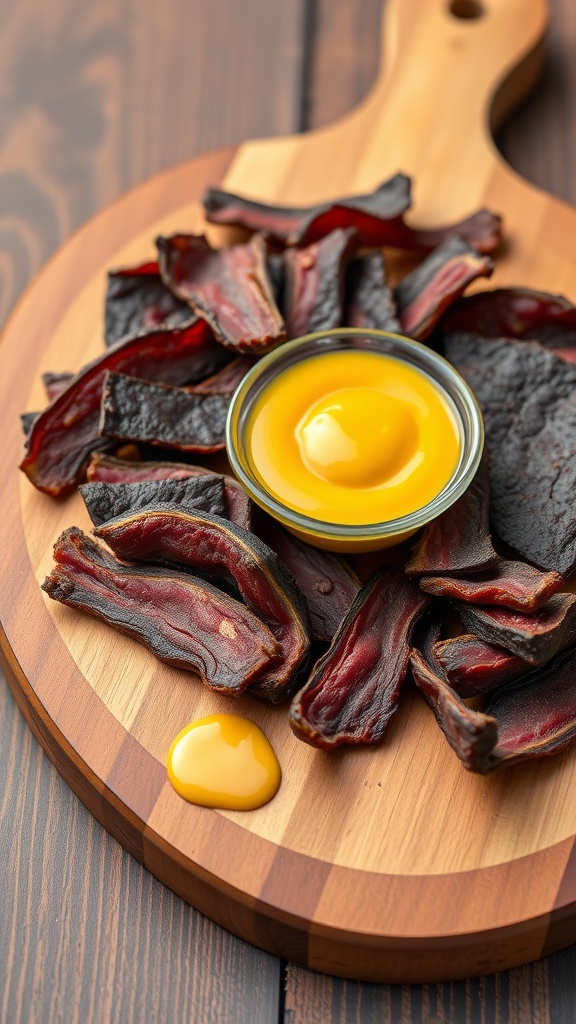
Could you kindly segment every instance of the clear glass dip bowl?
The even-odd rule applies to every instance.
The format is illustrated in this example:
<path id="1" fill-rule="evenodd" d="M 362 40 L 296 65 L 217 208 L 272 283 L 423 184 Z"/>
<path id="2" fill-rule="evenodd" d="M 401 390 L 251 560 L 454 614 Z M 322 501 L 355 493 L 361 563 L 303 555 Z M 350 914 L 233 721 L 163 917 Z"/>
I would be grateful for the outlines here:
<path id="1" fill-rule="evenodd" d="M 252 499 L 288 529 L 305 541 L 320 548 L 351 553 L 376 550 L 400 543 L 449 508 L 465 491 L 475 475 L 483 451 L 484 433 L 481 413 L 474 395 L 464 380 L 446 360 L 422 344 L 393 333 L 352 328 L 340 328 L 308 335 L 282 345 L 258 361 L 241 382 L 232 399 L 227 419 L 226 440 L 228 456 L 234 472 Z M 266 490 L 253 468 L 249 449 L 247 424 L 255 402 L 277 374 L 298 362 L 325 353 L 349 350 L 362 350 L 390 355 L 407 363 L 425 375 L 441 393 L 452 412 L 459 432 L 460 446 L 459 458 L 451 477 L 434 498 L 422 507 L 402 517 L 363 525 L 326 522 L 298 512 L 284 505 Z"/>

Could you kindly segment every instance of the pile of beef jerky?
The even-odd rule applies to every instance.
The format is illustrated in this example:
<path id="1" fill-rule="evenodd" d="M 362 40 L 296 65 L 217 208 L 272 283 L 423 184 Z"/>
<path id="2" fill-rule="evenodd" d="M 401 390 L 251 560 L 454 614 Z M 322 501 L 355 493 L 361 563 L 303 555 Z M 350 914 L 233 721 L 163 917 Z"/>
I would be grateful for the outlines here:
<path id="1" fill-rule="evenodd" d="M 246 228 L 247 242 L 213 250 L 204 237 L 180 234 L 158 240 L 158 262 L 109 273 L 105 317 L 106 352 L 78 373 L 45 376 L 49 404 L 43 412 L 23 416 L 28 448 L 21 467 L 37 488 L 59 498 L 79 485 L 101 545 L 73 527 L 62 534 L 54 547 L 55 567 L 42 588 L 55 599 L 99 617 L 142 643 L 168 664 L 194 671 L 214 690 L 235 694 L 246 690 L 276 704 L 292 698 L 289 720 L 297 736 L 322 749 L 380 741 L 410 673 L 434 711 L 442 731 L 466 767 L 479 773 L 565 749 L 576 732 L 576 597 L 562 590 L 576 563 L 576 522 L 571 499 L 576 479 L 576 335 L 576 309 L 563 298 L 520 288 L 487 291 L 460 298 L 469 282 L 491 273 L 500 235 L 500 218 L 484 210 L 458 224 L 431 230 L 409 228 L 403 217 L 410 204 L 410 180 L 399 174 L 370 194 L 304 209 L 272 208 L 211 188 L 203 201 L 207 220 Z M 256 359 L 288 338 L 341 326 L 398 331 L 440 349 L 472 386 L 484 414 L 487 444 L 482 466 L 466 495 L 417 537 L 403 570 L 384 564 L 363 585 L 345 558 L 309 547 L 252 506 L 241 486 L 227 475 L 174 459 L 224 448 L 224 425 L 231 394 Z M 422 253 L 416 269 L 391 289 L 385 272 L 387 247 Z M 454 608 L 467 634 L 450 639 L 443 634 Z M 126 443 L 138 445 L 142 461 L 125 460 L 112 453 Z M 464 702 L 485 694 L 483 712 Z"/>

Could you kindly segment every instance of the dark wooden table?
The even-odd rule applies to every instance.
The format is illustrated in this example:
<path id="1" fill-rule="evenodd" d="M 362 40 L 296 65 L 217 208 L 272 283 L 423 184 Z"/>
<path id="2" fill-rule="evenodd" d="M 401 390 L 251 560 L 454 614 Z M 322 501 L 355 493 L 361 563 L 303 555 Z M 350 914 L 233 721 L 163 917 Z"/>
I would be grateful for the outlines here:
<path id="1" fill-rule="evenodd" d="M 79 224 L 122 192 L 161 169 L 205 151 L 239 143 L 243 138 L 292 132 L 327 123 L 355 105 L 376 75 L 382 0 L 194 0 L 101 0 L 96 5 L 64 0 L 3 0 L 0 12 L 0 322 L 7 315 L 32 276 Z M 438 986 L 393 986 L 344 982 L 283 963 L 231 935 L 182 902 L 145 870 L 104 831 L 62 781 L 26 727 L 4 682 L 0 686 L 0 760 L 3 784 L 0 800 L 0 1024 L 173 1022 L 274 1024 L 373 1022 L 401 1024 L 567 1024 L 576 1020 L 576 955 L 573 947 L 537 963 L 494 976 Z M 545 75 L 537 93 L 505 124 L 497 143 L 510 162 L 528 179 L 576 204 L 576 14 L 575 0 L 551 0 L 552 22 Z"/>

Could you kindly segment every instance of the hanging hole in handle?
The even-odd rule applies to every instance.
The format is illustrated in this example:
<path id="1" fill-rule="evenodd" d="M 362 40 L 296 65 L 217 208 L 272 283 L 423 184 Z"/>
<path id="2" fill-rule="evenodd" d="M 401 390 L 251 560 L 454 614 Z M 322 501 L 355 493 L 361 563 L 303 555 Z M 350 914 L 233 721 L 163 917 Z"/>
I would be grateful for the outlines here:
<path id="1" fill-rule="evenodd" d="M 450 13 L 456 18 L 464 20 L 470 20 L 482 17 L 485 13 L 484 5 L 478 0 L 451 0 L 449 7 Z"/>

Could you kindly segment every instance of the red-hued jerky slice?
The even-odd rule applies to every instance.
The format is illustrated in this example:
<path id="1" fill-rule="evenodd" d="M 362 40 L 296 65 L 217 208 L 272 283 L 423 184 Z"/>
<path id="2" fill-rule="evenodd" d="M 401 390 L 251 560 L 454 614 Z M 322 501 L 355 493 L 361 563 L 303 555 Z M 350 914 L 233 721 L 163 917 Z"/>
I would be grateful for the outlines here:
<path id="1" fill-rule="evenodd" d="M 545 605 L 531 615 L 507 609 L 453 602 L 466 629 L 487 642 L 507 649 L 534 665 L 540 665 L 551 659 L 558 652 L 576 640 L 576 595 L 559 593 L 551 597 Z"/>
<path id="2" fill-rule="evenodd" d="M 185 512 L 175 507 L 157 510 L 153 508 L 117 519 L 95 530 L 96 535 L 102 538 L 119 557 L 131 560 L 168 564 L 201 572 L 235 586 L 250 609 L 268 625 L 282 647 L 282 662 L 259 678 L 255 692 L 271 702 L 280 703 L 293 693 L 307 665 L 310 642 L 306 608 L 303 599 L 289 574 L 275 554 L 255 536 L 244 531 L 227 521 L 197 513 Z"/>
<path id="3" fill-rule="evenodd" d="M 463 331 L 494 338 L 505 337 L 536 340 L 546 347 L 560 352 L 563 348 L 570 349 L 576 346 L 576 307 L 563 296 L 527 288 L 516 287 L 496 289 L 477 293 L 458 300 L 443 317 L 442 328 L 448 333 Z"/>
<path id="4" fill-rule="evenodd" d="M 455 691 L 464 699 L 488 692 L 501 684 L 513 681 L 531 670 L 530 664 L 515 654 L 481 640 L 475 635 L 467 634 L 451 639 L 440 641 L 434 645 L 434 654 L 448 681 Z"/>
<path id="5" fill-rule="evenodd" d="M 290 712 L 290 724 L 297 737 L 316 747 L 328 750 L 344 745 L 372 744 L 380 741 L 390 718 L 397 707 L 400 690 L 407 672 L 410 636 L 414 625 L 430 601 L 404 575 L 391 568 L 384 568 L 377 571 L 357 595 L 348 614 L 343 621 L 326 655 L 318 661 L 309 680 L 293 700 Z"/>
<path id="6" fill-rule="evenodd" d="M 307 207 L 284 207 L 267 205 L 214 188 L 208 188 L 203 200 L 207 220 L 216 223 L 243 226 L 251 230 L 260 231 L 287 244 L 306 245 L 318 240 L 337 228 L 353 227 L 361 233 L 365 244 L 380 244 L 366 241 L 376 231 L 390 230 L 388 222 L 394 224 L 411 205 L 410 180 L 406 175 L 398 174 L 383 183 L 371 194 L 349 197 Z"/>
<path id="7" fill-rule="evenodd" d="M 341 325 L 343 320 L 344 282 L 345 268 L 352 252 L 357 248 L 358 234 L 352 229 L 337 229 L 319 241 L 301 249 L 288 248 L 284 254 L 285 270 L 284 312 L 288 337 L 295 338 L 314 332 L 332 329 Z"/>
<path id="8" fill-rule="evenodd" d="M 103 390 L 99 430 L 103 436 L 117 440 L 148 444 L 177 451 L 211 453 L 225 448 L 225 424 L 231 396 L 227 394 L 196 394 L 193 389 L 179 388 L 147 382 L 126 375 L 108 373 Z"/>
<path id="9" fill-rule="evenodd" d="M 489 772 L 494 768 L 494 752 L 498 739 L 498 724 L 495 717 L 468 708 L 438 671 L 428 663 L 420 651 L 413 649 L 410 655 L 410 663 L 413 677 L 419 689 L 427 701 L 446 739 L 467 769 L 482 774 Z"/>
<path id="10" fill-rule="evenodd" d="M 293 576 L 307 603 L 313 639 L 322 642 L 331 642 L 342 620 L 348 612 L 361 586 L 360 581 L 346 561 L 333 553 L 312 547 L 286 531 L 269 517 L 258 520 L 258 534 L 277 555 Z"/>
<path id="11" fill-rule="evenodd" d="M 212 249 L 204 236 L 179 234 L 157 239 L 161 275 L 168 287 L 179 297 L 189 303 L 198 314 L 208 321 L 217 339 L 225 346 L 237 352 L 263 353 L 277 346 L 286 336 L 284 321 L 277 307 L 267 267 L 266 249 L 262 237 L 256 236 L 248 242 L 221 249 Z"/>
<path id="12" fill-rule="evenodd" d="M 93 453 L 86 474 L 88 481 L 100 481 L 112 483 L 121 482 L 128 483 L 149 480 L 172 479 L 180 479 L 210 474 L 211 471 L 203 467 L 178 462 L 158 461 L 134 462 L 102 453 Z M 225 517 L 249 532 L 252 528 L 252 502 L 240 484 L 233 478 L 223 474 L 219 474 L 223 482 L 225 509 Z"/>
<path id="13" fill-rule="evenodd" d="M 425 527 L 406 566 L 407 574 L 417 576 L 457 576 L 484 571 L 496 565 L 498 561 L 498 556 L 492 545 L 489 529 L 489 473 L 487 453 L 485 452 L 478 470 L 468 489 L 450 508 Z"/>
<path id="14" fill-rule="evenodd" d="M 187 574 L 119 563 L 115 558 L 76 528 L 71 528 L 61 535 L 54 548 L 56 566 L 41 588 L 54 600 L 96 616 L 141 643 L 161 660 L 176 667 L 196 672 L 207 685 L 220 692 L 235 694 L 244 691 L 266 666 L 278 656 L 278 645 L 265 625 L 243 605 L 206 583 Z"/>
<path id="15" fill-rule="evenodd" d="M 514 683 L 499 688 L 490 695 L 485 713 L 494 716 L 498 722 L 498 746 L 495 752 L 497 759 L 494 767 L 503 767 L 534 758 L 553 755 L 562 752 L 571 744 L 576 736 L 576 650 L 571 648 L 559 654 L 543 668 L 536 669 Z"/>
<path id="16" fill-rule="evenodd" d="M 419 582 L 422 589 L 435 596 L 457 599 L 474 604 L 502 606 L 527 613 L 537 610 L 564 584 L 564 577 L 553 571 L 545 573 L 524 562 L 511 561 L 500 558 L 497 563 L 491 570 L 465 578 L 455 577 L 425 577 Z"/>
<path id="17" fill-rule="evenodd" d="M 156 329 L 162 325 L 173 327 L 180 326 L 191 319 L 191 313 L 189 305 L 176 298 L 161 279 L 157 261 L 152 261 L 134 268 L 119 269 L 108 273 L 107 288 L 105 302 L 105 341 L 108 346 L 129 335 L 141 334 Z"/>
<path id="18" fill-rule="evenodd" d="M 194 387 L 194 393 L 199 394 L 232 394 L 236 389 L 248 371 L 255 365 L 256 359 L 249 356 L 238 356 L 215 374 L 198 383 Z"/>
<path id="19" fill-rule="evenodd" d="M 506 339 L 489 339 L 469 334 L 452 334 L 445 338 L 446 355 L 471 386 L 482 409 L 490 458 L 490 517 L 493 530 L 508 546 L 528 561 L 544 569 L 553 569 L 566 576 L 576 568 L 576 518 L 574 514 L 574 495 L 576 491 L 576 368 L 534 342 L 523 342 Z"/>
<path id="20" fill-rule="evenodd" d="M 453 301 L 463 293 L 468 284 L 480 277 L 489 277 L 493 272 L 494 264 L 490 257 L 481 254 L 459 237 L 454 237 L 446 241 L 431 253 L 414 271 L 401 280 L 394 290 L 394 298 L 402 332 L 415 339 L 422 340 L 428 337 L 443 313 Z"/>
<path id="21" fill-rule="evenodd" d="M 92 482 L 79 486 L 81 494 L 93 524 L 98 526 L 119 516 L 153 505 L 169 503 L 177 505 L 185 509 L 197 509 L 210 515 L 225 516 L 222 478 L 215 475 L 207 475 L 177 479 L 151 480 L 127 483 Z"/>
<path id="22" fill-rule="evenodd" d="M 383 253 L 379 250 L 353 260 L 348 266 L 345 277 L 345 307 L 344 322 L 346 326 L 372 330 L 381 330 L 399 333 L 401 329 L 398 319 L 392 291 L 388 284 Z"/>
<path id="23" fill-rule="evenodd" d="M 99 436 L 100 404 L 107 370 L 130 374 L 141 378 L 176 385 L 204 377 L 215 371 L 222 362 L 222 350 L 215 342 L 207 325 L 200 319 L 184 328 L 164 329 L 119 343 L 82 369 L 64 391 L 37 418 L 29 434 L 27 454 L 20 467 L 38 489 L 57 497 L 68 494 L 81 479 L 92 451 L 112 446 L 110 440 Z"/>
<path id="24" fill-rule="evenodd" d="M 47 372 L 42 374 L 42 380 L 45 388 L 48 401 L 51 401 L 65 390 L 73 379 L 74 374 L 67 372 Z"/>

